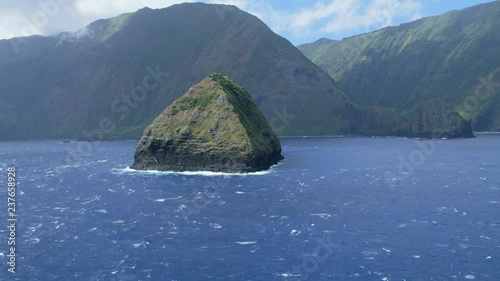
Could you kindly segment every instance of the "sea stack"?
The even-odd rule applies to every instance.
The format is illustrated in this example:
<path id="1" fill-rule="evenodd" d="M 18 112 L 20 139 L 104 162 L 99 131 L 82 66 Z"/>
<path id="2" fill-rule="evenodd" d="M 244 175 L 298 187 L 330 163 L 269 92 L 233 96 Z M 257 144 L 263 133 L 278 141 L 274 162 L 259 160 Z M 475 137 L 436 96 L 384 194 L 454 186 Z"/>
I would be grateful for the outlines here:
<path id="1" fill-rule="evenodd" d="M 204 171 L 238 173 L 245 173 L 266 170 L 283 159 L 280 142 L 246 90 L 230 79 L 220 74 L 214 73 L 193 87 L 184 95 L 167 108 L 145 130 L 141 139 L 138 143 L 131 168 L 139 170 L 178 171 Z"/>
<path id="2" fill-rule="evenodd" d="M 410 124 L 410 134 L 412 137 L 431 138 L 467 138 L 474 137 L 472 129 L 471 123 L 465 119 L 453 110 L 452 106 L 439 99 L 432 99 L 427 101 L 416 109 Z"/>

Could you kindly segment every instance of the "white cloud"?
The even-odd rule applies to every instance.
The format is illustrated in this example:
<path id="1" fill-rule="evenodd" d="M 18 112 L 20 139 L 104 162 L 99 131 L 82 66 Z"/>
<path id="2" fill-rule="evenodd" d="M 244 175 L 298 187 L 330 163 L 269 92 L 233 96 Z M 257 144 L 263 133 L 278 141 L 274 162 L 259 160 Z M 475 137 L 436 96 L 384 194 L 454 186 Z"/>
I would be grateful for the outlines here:
<path id="1" fill-rule="evenodd" d="M 303 9 L 287 15 L 287 20 L 288 24 L 285 26 L 278 24 L 280 30 L 292 32 L 296 36 L 306 36 L 319 31 L 329 33 L 341 33 L 350 32 L 361 33 L 395 24 L 395 17 L 402 17 L 413 20 L 420 17 L 420 11 L 423 5 L 420 0 L 371 0 L 367 1 L 355 0 L 330 0 L 328 1 L 318 1 L 312 7 Z M 271 19 L 271 27 L 274 21 Z"/>

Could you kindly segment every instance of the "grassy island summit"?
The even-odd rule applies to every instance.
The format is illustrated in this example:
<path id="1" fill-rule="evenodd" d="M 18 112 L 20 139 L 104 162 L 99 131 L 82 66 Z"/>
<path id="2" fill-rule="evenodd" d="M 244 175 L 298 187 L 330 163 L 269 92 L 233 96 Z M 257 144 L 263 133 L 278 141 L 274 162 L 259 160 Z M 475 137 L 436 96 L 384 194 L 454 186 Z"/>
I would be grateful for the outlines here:
<path id="1" fill-rule="evenodd" d="M 151 125 L 146 128 L 141 139 L 138 143 L 131 168 L 139 170 L 181 171 L 203 171 L 245 173 L 266 170 L 283 159 L 280 142 L 246 90 L 230 79 L 218 73 L 214 73 L 190 89 L 187 93 L 177 100 L 155 119 Z"/>

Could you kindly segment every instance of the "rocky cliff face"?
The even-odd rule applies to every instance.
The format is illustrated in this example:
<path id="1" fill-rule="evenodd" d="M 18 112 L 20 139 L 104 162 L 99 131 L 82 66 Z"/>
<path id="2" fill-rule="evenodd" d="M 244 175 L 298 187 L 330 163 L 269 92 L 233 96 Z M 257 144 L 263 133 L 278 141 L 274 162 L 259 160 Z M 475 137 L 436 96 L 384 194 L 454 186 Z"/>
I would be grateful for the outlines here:
<path id="1" fill-rule="evenodd" d="M 433 138 L 460 138 L 473 137 L 471 123 L 466 120 L 453 110 L 451 106 L 441 100 L 433 99 L 426 102 L 416 109 L 416 110 L 410 124 L 410 136 L 414 137 Z"/>
<path id="2" fill-rule="evenodd" d="M 280 142 L 259 110 L 247 92 L 240 86 L 228 78 L 219 74 L 212 74 L 195 86 L 170 106 L 147 127 L 137 147 L 132 168 L 144 170 L 236 172 L 252 172 L 267 169 L 282 159 Z"/>

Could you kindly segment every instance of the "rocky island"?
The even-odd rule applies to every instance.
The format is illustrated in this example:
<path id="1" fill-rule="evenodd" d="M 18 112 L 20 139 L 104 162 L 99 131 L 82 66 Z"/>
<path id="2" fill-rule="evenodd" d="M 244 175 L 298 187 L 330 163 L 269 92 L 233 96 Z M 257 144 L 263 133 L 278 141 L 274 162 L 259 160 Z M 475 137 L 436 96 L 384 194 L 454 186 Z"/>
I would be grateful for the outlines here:
<path id="1" fill-rule="evenodd" d="M 203 171 L 245 173 L 269 169 L 273 165 L 283 159 L 280 142 L 246 90 L 225 76 L 216 73 L 211 75 L 193 87 L 184 95 L 167 108 L 145 130 L 136 148 L 132 169 L 143 170 L 178 171 Z"/>
<path id="2" fill-rule="evenodd" d="M 439 99 L 432 99 L 427 101 L 416 109 L 410 124 L 410 137 L 433 138 L 465 138 L 474 137 L 472 129 L 471 123 L 465 119 L 453 110 L 452 106 Z"/>

